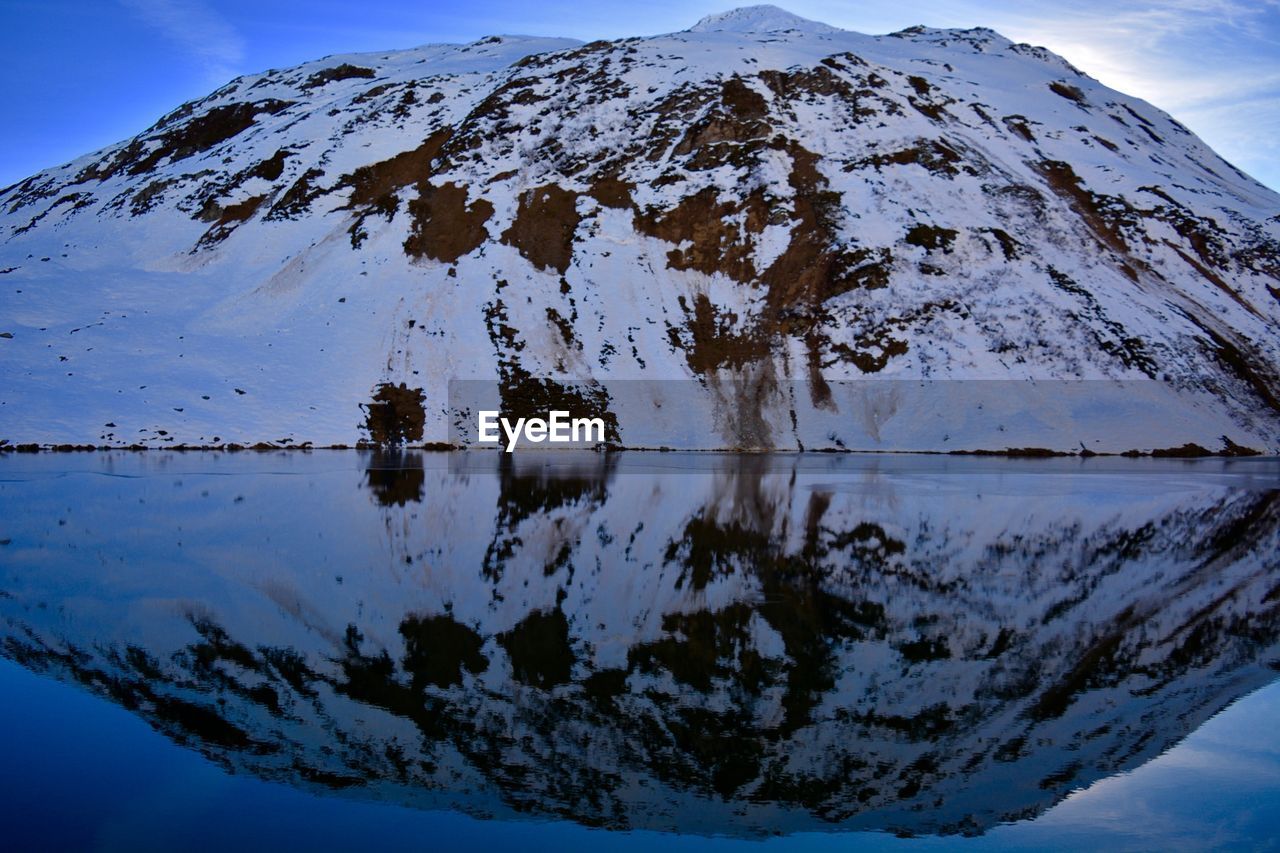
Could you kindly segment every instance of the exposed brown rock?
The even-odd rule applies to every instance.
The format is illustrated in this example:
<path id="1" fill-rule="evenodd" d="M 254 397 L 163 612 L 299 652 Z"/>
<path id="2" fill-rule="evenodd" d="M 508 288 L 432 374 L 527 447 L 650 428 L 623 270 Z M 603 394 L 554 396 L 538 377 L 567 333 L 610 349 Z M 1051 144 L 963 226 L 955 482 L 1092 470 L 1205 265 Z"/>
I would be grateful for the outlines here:
<path id="1" fill-rule="evenodd" d="M 986 228 L 985 231 L 993 236 L 1000 246 L 1003 254 L 1006 260 L 1014 260 L 1020 257 L 1020 252 L 1021 244 L 1014 238 L 1002 229 L 996 228 Z"/>
<path id="2" fill-rule="evenodd" d="M 148 183 L 134 193 L 131 203 L 131 214 L 136 217 L 143 214 L 154 208 L 163 197 L 164 191 L 176 182 L 172 179 L 162 179 Z"/>
<path id="3" fill-rule="evenodd" d="M 1017 115 L 1011 115 L 1003 118 L 1004 125 L 1012 132 L 1028 142 L 1034 143 L 1036 140 L 1034 135 L 1025 116 Z"/>
<path id="4" fill-rule="evenodd" d="M 1231 457 L 1252 457 L 1262 455 L 1262 451 L 1237 444 L 1225 435 L 1221 437 L 1224 447 L 1220 455 Z"/>
<path id="5" fill-rule="evenodd" d="M 678 87 L 647 111 L 655 116 L 650 136 L 650 146 L 645 155 L 649 161 L 658 161 L 666 154 L 670 145 L 678 138 L 687 134 L 689 124 L 702 108 L 716 97 L 717 93 L 705 87 L 696 87 L 686 84 Z M 645 113 L 637 111 L 631 118 L 637 123 L 645 120 Z"/>
<path id="6" fill-rule="evenodd" d="M 840 98 L 855 108 L 855 112 L 861 115 L 874 115 L 874 110 L 860 108 L 857 89 L 847 79 L 831 70 L 840 66 L 830 57 L 814 68 L 784 70 L 763 70 L 757 75 L 775 95 L 784 100 L 790 100 L 804 95 L 831 96 Z"/>
<path id="7" fill-rule="evenodd" d="M 695 108 L 704 102 L 713 106 L 700 118 L 693 121 L 672 152 L 672 156 L 693 155 L 684 164 L 691 169 L 712 169 L 728 164 L 737 167 L 749 167 L 759 153 L 772 130 L 765 118 L 769 107 L 762 96 L 738 77 L 733 77 L 723 82 L 718 92 L 704 90 L 684 109 Z M 666 136 L 670 137 L 673 129 L 667 128 Z"/>
<path id="8" fill-rule="evenodd" d="M 1213 452 L 1195 443 L 1188 443 L 1178 447 L 1162 448 L 1151 450 L 1151 456 L 1158 458 L 1195 458 L 1206 457 L 1215 455 Z"/>
<path id="9" fill-rule="evenodd" d="M 311 75 L 300 87 L 305 90 L 315 88 L 337 81 L 355 78 L 372 78 L 376 75 L 373 69 L 351 65 L 352 64 L 344 63 L 335 67 L 324 69 Z"/>
<path id="10" fill-rule="evenodd" d="M 396 205 L 394 194 L 401 188 L 420 182 L 425 183 L 430 176 L 432 164 L 451 135 L 449 128 L 432 133 L 418 148 L 397 155 L 389 159 L 360 168 L 340 179 L 339 186 L 349 186 L 352 190 L 348 208 L 371 207 L 385 213 L 393 213 Z"/>
<path id="11" fill-rule="evenodd" d="M 933 97 L 936 91 L 925 79 L 913 75 L 907 79 L 917 94 L 907 98 L 909 104 L 920 113 L 935 122 L 941 122 L 946 114 L 946 105 L 951 104 L 952 100 L 944 97 L 938 98 Z"/>
<path id="12" fill-rule="evenodd" d="M 721 90 L 721 100 L 727 110 L 732 114 L 741 118 L 763 118 L 767 112 L 767 104 L 763 96 L 745 84 L 740 77 L 735 76 L 723 82 Z"/>
<path id="13" fill-rule="evenodd" d="M 291 106 L 291 102 L 269 99 L 257 102 L 243 102 L 215 107 L 188 122 L 149 140 L 136 140 L 116 154 L 109 162 L 96 164 L 87 169 L 78 176 L 81 180 L 104 180 L 122 171 L 137 175 L 148 171 L 165 159 L 175 162 L 211 148 L 238 135 L 253 126 L 259 113 L 276 114 Z M 146 142 L 155 142 L 154 146 L 148 146 Z"/>
<path id="14" fill-rule="evenodd" d="M 904 239 L 908 244 L 919 246 L 931 251 L 950 252 L 955 239 L 958 233 L 956 230 L 923 224 L 918 224 L 909 229 Z"/>
<path id="15" fill-rule="evenodd" d="M 1280 378 L 1270 366 L 1266 358 L 1255 353 L 1251 345 L 1237 338 L 1232 340 L 1228 332 L 1215 329 L 1205 320 L 1183 311 L 1188 319 L 1202 330 L 1211 343 L 1209 351 L 1222 365 L 1253 389 L 1257 396 L 1273 410 L 1280 412 Z"/>
<path id="16" fill-rule="evenodd" d="M 399 384 L 383 383 L 376 388 L 371 403 L 361 405 L 366 412 L 366 420 L 364 426 L 373 442 L 379 445 L 394 445 L 421 440 L 424 434 L 425 416 L 424 404 L 425 395 L 421 388 L 408 388 L 404 382 Z"/>
<path id="17" fill-rule="evenodd" d="M 697 294 L 691 309 L 684 296 L 680 297 L 680 303 L 686 314 L 686 321 L 681 328 L 669 327 L 668 334 L 672 344 L 685 352 L 686 361 L 693 372 L 700 375 L 709 375 L 722 368 L 739 368 L 766 358 L 770 352 L 770 340 L 758 327 L 741 330 L 738 316 L 732 313 L 721 313 L 705 294 Z"/>
<path id="18" fill-rule="evenodd" d="M 576 208 L 577 194 L 552 183 L 526 191 L 520 195 L 516 215 L 510 227 L 501 236 L 502 242 L 517 249 L 521 255 L 540 270 L 554 269 L 563 274 L 571 263 L 574 234 L 581 218 Z"/>
<path id="19" fill-rule="evenodd" d="M 673 156 L 693 155 L 686 164 L 689 168 L 700 170 L 715 168 L 722 165 L 749 166 L 754 160 L 754 156 L 765 149 L 765 141 L 772 130 L 770 124 L 764 120 L 767 115 L 767 104 L 763 96 L 749 87 L 737 76 L 722 83 L 719 95 L 719 107 L 714 107 L 704 116 L 692 124 L 672 151 Z"/>
<path id="20" fill-rule="evenodd" d="M 544 417 L 553 409 L 573 412 L 576 417 L 601 417 L 606 424 L 606 446 L 620 446 L 617 417 L 610 409 L 611 399 L 606 389 L 594 382 L 562 382 L 534 377 L 520 362 L 520 354 L 525 348 L 525 343 L 518 339 L 518 330 L 509 324 L 505 303 L 499 298 L 485 307 L 485 319 L 490 339 L 493 344 L 499 373 L 499 388 L 503 412 L 508 417 Z M 499 291 L 506 286 L 506 281 L 497 281 Z"/>
<path id="21" fill-rule="evenodd" d="M 919 139 L 915 144 L 891 153 L 877 154 L 845 166 L 845 172 L 870 166 L 880 170 L 883 166 L 916 164 L 933 174 L 954 177 L 963 172 L 973 175 L 979 174 L 979 169 L 965 162 L 964 158 L 954 146 L 940 139 L 931 140 Z"/>
<path id="22" fill-rule="evenodd" d="M 278 149 L 272 157 L 257 164 L 246 171 L 244 178 L 256 177 L 271 181 L 277 180 L 283 172 L 286 158 L 292 156 L 291 152 L 284 149 Z"/>
<path id="23" fill-rule="evenodd" d="M 1070 164 L 1060 161 L 1043 161 L 1034 165 L 1051 188 L 1071 205 L 1097 239 L 1105 246 L 1123 255 L 1129 255 L 1129 246 L 1119 229 L 1109 216 L 1104 213 L 1098 196 L 1086 189 Z"/>
<path id="24" fill-rule="evenodd" d="M 313 200 L 325 192 L 315 184 L 318 178 L 323 177 L 323 170 L 312 168 L 303 173 L 274 203 L 264 218 L 271 220 L 292 219 L 308 211 Z"/>
<path id="25" fill-rule="evenodd" d="M 43 220 L 62 206 L 70 205 L 73 212 L 92 204 L 94 200 L 91 193 L 72 192 L 57 199 L 43 211 L 36 215 L 26 224 L 13 230 L 13 235 L 19 235 L 30 231 Z"/>
<path id="26" fill-rule="evenodd" d="M 736 119 L 717 116 L 711 116 L 693 125 L 672 151 L 673 156 L 693 155 L 685 165 L 694 170 L 707 170 L 726 165 L 747 167 L 755 163 L 759 153 L 765 150 L 765 141 L 772 128 L 766 123 L 754 121 L 744 123 Z"/>
<path id="27" fill-rule="evenodd" d="M 212 226 L 198 241 L 198 246 L 205 247 L 226 239 L 235 229 L 239 224 L 250 219 L 262 204 L 266 197 L 265 195 L 258 195 L 229 206 L 221 208 L 219 216 Z"/>
<path id="28" fill-rule="evenodd" d="M 1062 82 L 1056 81 L 1049 84 L 1049 89 L 1056 94 L 1079 105 L 1083 106 L 1087 104 L 1087 100 L 1082 90 L 1075 86 Z"/>
<path id="29" fill-rule="evenodd" d="M 1131 335 L 1125 326 L 1109 317 L 1090 290 L 1050 265 L 1047 271 L 1051 282 L 1059 289 L 1076 297 L 1082 304 L 1084 312 L 1100 326 L 1111 333 L 1109 337 L 1103 335 L 1097 326 L 1093 326 L 1093 335 L 1099 349 L 1116 357 L 1127 367 L 1139 369 L 1154 380 L 1158 374 L 1157 366 L 1141 338 Z"/>
<path id="30" fill-rule="evenodd" d="M 721 201 L 715 187 L 708 187 L 684 199 L 669 211 L 637 213 L 633 221 L 637 231 L 677 245 L 691 243 L 687 248 L 673 248 L 668 254 L 668 266 L 674 269 L 698 271 L 709 275 L 721 273 L 737 281 L 748 283 L 757 279 L 752 257 L 754 246 L 751 235 L 760 233 L 768 222 L 770 210 L 762 189 L 754 191 L 741 202 L 735 200 Z M 740 216 L 742 220 L 741 227 L 737 221 Z"/>
<path id="31" fill-rule="evenodd" d="M 864 373 L 874 373 L 882 371 L 891 358 L 906 354 L 910 348 L 905 341 L 891 337 L 885 329 L 876 332 L 860 335 L 851 346 L 839 341 L 829 343 L 829 348 L 839 358 L 852 364 Z"/>
<path id="32" fill-rule="evenodd" d="M 429 185 L 420 186 L 418 198 L 409 202 L 408 209 L 413 219 L 411 233 L 404 243 L 404 250 L 411 257 L 428 257 L 438 261 L 453 263 L 479 246 L 490 236 L 484 226 L 495 210 L 490 202 L 481 198 L 467 205 L 468 192 L 466 187 L 446 182 L 438 187 Z"/>
<path id="33" fill-rule="evenodd" d="M 1224 231 L 1212 218 L 1196 216 L 1156 187 L 1143 187 L 1142 189 L 1164 199 L 1168 203 L 1153 209 L 1148 215 L 1168 224 L 1184 239 L 1204 265 L 1212 269 L 1224 271 L 1229 269 L 1229 258 Z"/>
<path id="34" fill-rule="evenodd" d="M 791 239 L 786 249 L 763 274 L 762 278 L 768 287 L 768 305 L 775 316 L 784 310 L 815 309 L 827 300 L 860 286 L 883 286 L 887 281 L 887 266 L 891 259 L 887 250 L 853 249 L 842 246 L 838 236 L 838 218 L 843 198 L 829 189 L 827 180 L 818 169 L 818 156 L 794 142 L 775 140 L 775 144 L 786 146 L 794 161 L 789 181 L 794 192 Z M 793 327 L 787 330 L 794 333 L 802 330 Z"/>
<path id="35" fill-rule="evenodd" d="M 358 247 L 367 236 L 362 225 L 368 216 L 376 214 L 392 219 L 400 203 L 398 192 L 405 187 L 416 184 L 421 195 L 425 190 L 433 165 L 453 133 L 449 128 L 433 132 L 418 148 L 401 153 L 387 160 L 362 167 L 340 179 L 338 187 L 351 187 L 351 195 L 347 208 L 358 211 L 355 220 L 349 229 L 353 248 Z"/>
<path id="36" fill-rule="evenodd" d="M 742 282 L 762 285 L 767 288 L 764 309 L 749 319 L 721 313 L 704 294 L 696 296 L 692 307 L 686 305 L 684 327 L 668 329 L 672 345 L 684 350 L 690 368 L 701 375 L 725 368 L 738 369 L 765 358 L 787 338 L 801 338 L 809 348 L 808 366 L 811 378 L 821 379 L 822 351 L 830 343 L 823 329 L 828 320 L 823 303 L 856 287 L 876 288 L 887 285 L 892 256 L 887 249 L 843 246 L 837 233 L 841 196 L 831 190 L 817 166 L 818 157 L 793 141 L 778 137 L 768 144 L 787 150 L 794 161 L 789 181 L 793 190 L 790 244 L 764 272 L 755 270 L 753 237 L 770 221 L 771 204 L 760 189 L 742 201 L 722 201 L 714 188 L 702 189 L 668 211 L 647 211 L 635 217 L 636 230 L 678 245 L 668 253 L 668 265 L 674 269 L 692 269 L 708 274 L 720 273 Z M 870 373 L 881 369 L 890 357 L 906 352 L 905 343 L 876 332 L 842 345 L 834 354 Z M 822 404 L 825 382 L 811 382 L 815 403 Z"/>
<path id="37" fill-rule="evenodd" d="M 624 209 L 634 206 L 632 195 L 635 189 L 635 184 L 614 176 L 606 176 L 597 179 L 591 186 L 587 194 L 605 207 Z"/>
<path id="38" fill-rule="evenodd" d="M 385 83 L 372 86 L 352 98 L 352 104 L 361 104 L 366 103 L 382 95 L 395 88 L 397 84 L 391 83 Z"/>
<path id="39" fill-rule="evenodd" d="M 1179 257 L 1222 292 L 1250 313 L 1258 317 L 1262 316 L 1255 307 L 1233 288 L 1220 276 L 1176 246 L 1171 243 L 1167 243 Z"/>

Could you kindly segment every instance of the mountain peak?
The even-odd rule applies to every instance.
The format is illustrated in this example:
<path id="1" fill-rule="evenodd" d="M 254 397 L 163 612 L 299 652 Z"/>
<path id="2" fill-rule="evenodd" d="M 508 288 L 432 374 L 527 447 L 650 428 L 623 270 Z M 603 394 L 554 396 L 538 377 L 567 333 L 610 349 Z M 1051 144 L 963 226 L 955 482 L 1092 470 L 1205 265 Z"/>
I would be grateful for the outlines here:
<path id="1" fill-rule="evenodd" d="M 690 28 L 689 32 L 711 32 L 722 31 L 748 33 L 760 33 L 789 30 L 796 30 L 814 33 L 840 32 L 838 28 L 798 16 L 776 6 L 766 4 L 742 7 L 704 17 Z"/>

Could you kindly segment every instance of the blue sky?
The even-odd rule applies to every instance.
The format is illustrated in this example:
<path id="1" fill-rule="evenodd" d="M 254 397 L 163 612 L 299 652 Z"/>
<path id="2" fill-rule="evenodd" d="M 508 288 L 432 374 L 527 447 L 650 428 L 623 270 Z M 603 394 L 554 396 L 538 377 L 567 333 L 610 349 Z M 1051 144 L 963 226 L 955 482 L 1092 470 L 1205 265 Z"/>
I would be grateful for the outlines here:
<path id="1" fill-rule="evenodd" d="M 668 32 L 686 28 L 701 16 L 747 3 L 728 0 L 659 0 L 620 2 L 545 0 L 449 3 L 408 0 L 0 0 L 0 186 L 135 134 L 180 103 L 205 94 L 238 74 L 291 65 L 332 53 L 405 47 L 430 42 L 466 42 L 493 33 L 571 36 L 586 40 Z M 798 14 L 857 31 L 880 34 L 916 24 L 945 27 L 989 26 L 1016 40 L 1047 46 L 1106 84 L 1149 101 L 1183 121 L 1227 159 L 1274 188 L 1280 189 L 1280 0 L 1075 0 L 1069 3 L 1040 0 L 858 0 L 781 0 L 778 4 Z"/>

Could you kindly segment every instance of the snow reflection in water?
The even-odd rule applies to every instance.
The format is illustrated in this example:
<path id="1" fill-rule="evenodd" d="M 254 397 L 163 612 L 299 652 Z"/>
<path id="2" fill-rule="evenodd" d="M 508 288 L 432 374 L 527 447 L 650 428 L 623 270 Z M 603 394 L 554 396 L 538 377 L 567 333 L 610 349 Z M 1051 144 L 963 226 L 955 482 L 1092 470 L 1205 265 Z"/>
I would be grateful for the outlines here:
<path id="1" fill-rule="evenodd" d="M 415 453 L 95 454 L 0 458 L 0 648 L 6 657 L 109 698 L 230 769 L 315 790 L 497 817 L 557 816 L 589 825 L 745 836 L 838 828 L 969 835 L 1041 813 L 1077 788 L 1149 761 L 1234 700 L 1275 679 L 1280 643 L 1280 469 L 1273 461 L 1019 460 L 888 457 L 643 454 L 451 457 Z"/>

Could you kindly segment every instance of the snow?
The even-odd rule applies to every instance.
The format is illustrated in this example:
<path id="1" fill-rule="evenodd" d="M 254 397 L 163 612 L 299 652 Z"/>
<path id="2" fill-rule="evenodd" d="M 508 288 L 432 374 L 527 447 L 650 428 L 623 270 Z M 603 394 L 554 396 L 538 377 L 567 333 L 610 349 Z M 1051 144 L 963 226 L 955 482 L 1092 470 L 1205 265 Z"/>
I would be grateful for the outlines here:
<path id="1" fill-rule="evenodd" d="M 705 16 L 686 32 L 696 33 L 716 32 L 753 33 L 766 33 L 782 31 L 795 31 L 811 33 L 836 33 L 841 31 L 837 28 L 804 18 L 772 5 L 763 4 L 739 8 Z"/>

